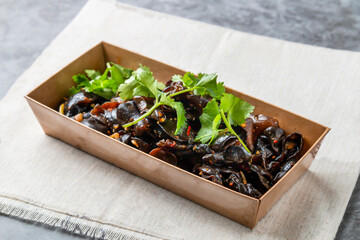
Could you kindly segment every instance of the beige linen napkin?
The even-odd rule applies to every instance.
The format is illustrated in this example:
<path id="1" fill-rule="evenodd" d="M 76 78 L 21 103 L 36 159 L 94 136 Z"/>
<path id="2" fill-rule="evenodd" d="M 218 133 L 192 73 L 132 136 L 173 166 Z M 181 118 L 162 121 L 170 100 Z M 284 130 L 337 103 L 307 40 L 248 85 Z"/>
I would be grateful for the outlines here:
<path id="1" fill-rule="evenodd" d="M 90 236 L 112 239 L 116 238 L 131 239 L 289 239 L 330 239 L 334 237 L 359 173 L 359 139 L 360 53 L 333 50 L 287 42 L 243 33 L 109 1 L 90 0 L 71 24 L 49 45 L 35 62 L 18 80 L 0 103 L 0 212 Z M 309 171 L 297 182 L 258 224 L 256 228 L 251 230 L 200 206 L 44 134 L 22 96 L 94 45 L 103 40 L 178 67 L 196 72 L 217 72 L 222 80 L 229 86 L 319 122 L 332 128 Z"/>

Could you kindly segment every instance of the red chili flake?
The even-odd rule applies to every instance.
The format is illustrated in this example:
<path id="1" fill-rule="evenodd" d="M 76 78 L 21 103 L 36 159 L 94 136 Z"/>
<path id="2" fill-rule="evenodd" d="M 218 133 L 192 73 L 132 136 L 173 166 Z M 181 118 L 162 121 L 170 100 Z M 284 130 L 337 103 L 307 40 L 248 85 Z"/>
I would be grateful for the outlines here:
<path id="1" fill-rule="evenodd" d="M 233 186 L 233 182 L 230 182 L 229 185 L 232 186 Z"/>
<path id="2" fill-rule="evenodd" d="M 98 115 L 104 113 L 104 109 L 99 105 L 98 104 L 91 110 L 91 114 L 96 115 Z"/>
<path id="3" fill-rule="evenodd" d="M 274 140 L 273 143 L 275 144 L 279 141 L 276 140 Z"/>
<path id="4" fill-rule="evenodd" d="M 92 101 L 88 98 L 86 97 L 85 96 L 83 101 L 86 103 L 90 103 Z"/>
<path id="5" fill-rule="evenodd" d="M 120 103 L 116 102 L 117 101 L 113 101 L 111 102 L 106 102 L 101 105 L 102 108 L 106 110 L 111 111 L 111 109 L 117 108 Z"/>
<path id="6" fill-rule="evenodd" d="M 190 125 L 187 130 L 187 135 L 189 136 L 190 135 L 191 127 Z"/>

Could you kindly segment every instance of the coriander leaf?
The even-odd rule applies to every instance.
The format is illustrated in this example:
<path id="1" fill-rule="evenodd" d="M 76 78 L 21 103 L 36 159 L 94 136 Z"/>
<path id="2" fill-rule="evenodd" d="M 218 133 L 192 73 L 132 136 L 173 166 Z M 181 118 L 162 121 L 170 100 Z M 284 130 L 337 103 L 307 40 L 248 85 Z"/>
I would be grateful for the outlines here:
<path id="1" fill-rule="evenodd" d="M 253 111 L 255 107 L 250 104 L 247 102 L 241 99 L 237 98 L 237 100 L 233 105 L 233 106 L 228 114 L 229 123 L 235 126 L 241 125 L 241 124 L 245 123 L 246 118 L 248 118 Z"/>
<path id="2" fill-rule="evenodd" d="M 201 117 L 200 115 L 201 128 L 198 133 L 195 141 L 200 141 L 203 143 L 209 142 L 209 145 L 223 130 L 219 128 L 222 121 L 223 121 L 226 127 L 225 131 L 229 131 L 229 132 L 237 137 L 239 141 L 248 152 L 251 153 L 246 145 L 233 129 L 232 125 L 236 126 L 241 124 L 245 122 L 245 120 L 253 110 L 254 108 L 253 106 L 243 100 L 238 98 L 231 94 L 227 93 L 223 93 L 222 97 L 220 100 L 220 106 L 215 98 L 209 102 L 203 110 Z M 225 115 L 226 112 L 227 118 Z"/>
<path id="3" fill-rule="evenodd" d="M 177 127 L 175 133 L 176 134 L 178 134 L 183 129 L 187 126 L 185 114 L 186 114 L 183 104 L 180 102 L 175 102 L 175 100 L 171 107 L 175 109 L 176 110 L 177 118 Z"/>
<path id="4" fill-rule="evenodd" d="M 160 90 L 166 86 L 162 83 L 161 83 L 154 79 L 153 73 L 151 72 L 149 68 L 140 65 L 138 69 L 132 72 L 132 76 L 122 84 L 120 86 L 117 91 L 120 92 L 120 97 L 124 99 L 130 99 L 137 95 L 155 97 L 157 100 L 161 92 Z"/>
<path id="5" fill-rule="evenodd" d="M 207 94 L 214 98 L 218 99 L 219 100 L 224 92 L 225 92 L 225 87 L 224 87 L 222 82 L 217 83 L 217 77 L 216 73 L 208 74 L 199 73 L 197 78 L 193 73 L 190 72 L 186 72 L 182 79 L 184 86 L 188 88 L 189 91 L 194 91 L 194 94 L 199 95 L 205 95 Z M 179 77 L 174 77 L 175 81 L 179 80 Z"/>
<path id="6" fill-rule="evenodd" d="M 114 94 L 110 88 L 97 88 L 99 89 L 95 89 L 89 92 L 92 92 L 106 99 L 111 99 L 114 95 Z"/>
<path id="7" fill-rule="evenodd" d="M 175 133 L 176 134 L 178 134 L 181 130 L 187 126 L 185 114 L 186 114 L 183 104 L 181 102 L 177 102 L 172 98 L 171 98 L 165 94 L 162 94 L 160 99 L 159 104 L 161 104 L 169 106 L 176 110 L 177 118 L 177 127 Z"/>
<path id="8" fill-rule="evenodd" d="M 86 75 L 84 74 L 78 74 L 73 76 L 74 82 L 78 84 L 69 90 L 69 94 L 72 95 L 82 90 L 88 92 L 92 92 L 107 99 L 109 99 L 116 95 L 120 84 L 124 83 L 125 79 L 129 78 L 129 74 L 132 70 L 124 68 L 118 65 L 111 63 L 106 64 L 107 67 L 102 75 L 100 72 L 95 70 L 85 70 Z"/>
<path id="9" fill-rule="evenodd" d="M 191 88 L 195 87 L 196 83 L 200 80 L 197 79 L 193 73 L 189 72 L 188 72 L 184 74 L 183 79 L 184 86 L 188 87 L 186 88 Z"/>
<path id="10" fill-rule="evenodd" d="M 134 75 L 127 80 L 126 79 L 125 83 L 120 85 L 118 89 L 118 92 L 120 92 L 119 96 L 123 99 L 131 99 L 134 95 L 133 93 L 135 88 L 139 86 L 138 82 L 136 81 Z"/>
<path id="11" fill-rule="evenodd" d="M 228 93 L 224 93 L 221 99 L 220 106 L 220 107 L 225 113 L 229 112 L 229 111 L 232 106 L 232 105 L 236 98 L 234 95 Z"/>
<path id="12" fill-rule="evenodd" d="M 218 100 L 220 100 L 222 96 L 225 92 L 225 87 L 223 82 L 218 82 L 220 83 L 217 83 L 215 88 L 208 88 L 209 95 L 214 98 Z"/>
<path id="13" fill-rule="evenodd" d="M 161 82 L 156 81 L 156 85 L 158 89 L 163 90 L 165 88 L 165 84 Z"/>
<path id="14" fill-rule="evenodd" d="M 147 88 L 148 88 L 150 95 L 154 96 L 152 97 L 156 97 L 159 95 L 159 91 L 157 87 L 157 82 L 154 78 L 153 74 L 148 67 L 142 66 L 140 64 L 140 68 L 133 72 L 133 76 L 135 76 L 135 78 L 139 83 Z"/>
<path id="15" fill-rule="evenodd" d="M 113 65 L 112 67 L 110 63 L 107 63 L 108 69 L 109 67 L 110 75 L 110 80 L 111 78 L 114 83 L 114 86 L 117 85 L 115 90 L 115 92 L 120 84 L 124 83 L 124 77 L 122 73 L 119 69 L 119 68 Z"/>
<path id="16" fill-rule="evenodd" d="M 214 139 L 218 136 L 219 132 L 223 131 L 218 129 L 220 128 L 219 127 L 221 123 L 222 118 L 220 114 L 218 114 L 214 119 L 212 129 L 212 135 L 209 143 L 211 144 Z"/>
<path id="17" fill-rule="evenodd" d="M 123 77 L 123 78 L 127 79 L 130 78 L 131 75 L 133 71 L 132 69 L 128 69 L 121 66 L 117 64 L 111 62 L 112 65 L 118 69 Z"/>
<path id="18" fill-rule="evenodd" d="M 195 94 L 199 94 L 201 95 L 208 94 L 212 97 L 218 99 L 220 99 L 222 95 L 225 91 L 225 88 L 222 82 L 217 83 L 217 76 L 215 73 L 209 74 L 205 74 L 199 73 L 199 82 L 195 85 L 199 88 L 195 90 Z"/>
<path id="19" fill-rule="evenodd" d="M 82 90 L 78 89 L 74 86 L 70 88 L 69 91 L 69 95 L 71 96 L 81 91 Z"/>
<path id="20" fill-rule="evenodd" d="M 78 75 L 74 75 L 73 78 L 74 82 L 78 84 L 83 86 L 87 86 L 90 85 L 90 80 L 83 74 L 76 74 Z"/>
<path id="21" fill-rule="evenodd" d="M 250 113 L 252 113 L 254 109 L 254 106 L 241 99 L 236 97 L 233 95 L 228 93 L 224 93 L 222 98 L 221 101 L 220 107 L 226 114 L 227 112 L 227 118 L 230 124 L 236 126 L 240 125 L 244 123 L 245 123 L 245 119 L 249 117 Z"/>
<path id="22" fill-rule="evenodd" d="M 147 97 L 152 95 L 151 94 L 148 89 L 148 88 L 142 85 L 140 85 L 136 86 L 133 90 L 133 95 L 135 96 L 139 95 L 137 96 L 143 96 Z"/>
<path id="23" fill-rule="evenodd" d="M 89 88 L 91 84 L 90 85 L 90 80 L 83 74 L 77 74 L 72 77 L 75 83 L 77 83 L 77 85 L 70 88 L 69 91 L 69 95 L 71 96 L 81 91 L 81 89 L 85 89 Z"/>
<path id="24" fill-rule="evenodd" d="M 91 70 L 87 69 L 88 70 L 85 70 L 86 75 L 91 79 L 95 79 L 100 76 L 101 76 L 100 72 L 95 70 Z"/>
<path id="25" fill-rule="evenodd" d="M 203 143 L 207 143 L 210 139 L 211 141 L 215 139 L 218 133 L 218 128 L 220 124 L 221 120 L 221 118 L 217 101 L 214 99 L 207 103 L 207 104 L 205 108 L 203 108 L 203 112 L 199 119 L 200 119 L 201 124 L 201 128 L 198 133 L 196 137 L 195 141 L 199 141 Z"/>
<path id="26" fill-rule="evenodd" d="M 107 68 L 106 68 L 103 74 L 99 77 L 97 78 L 99 79 L 93 79 L 96 80 L 104 80 L 108 78 L 108 74 L 110 69 L 109 67 Z"/>
<path id="27" fill-rule="evenodd" d="M 246 145 L 233 129 L 231 125 L 237 126 L 245 122 L 245 120 L 250 114 L 253 111 L 254 107 L 248 103 L 243 100 L 238 98 L 233 95 L 228 93 L 224 93 L 222 99 L 221 97 L 220 109 L 220 113 L 223 121 L 227 128 L 229 132 L 235 135 L 246 150 L 247 152 L 251 153 L 249 149 L 248 149 Z M 226 118 L 225 113 L 227 113 L 227 117 Z"/>
<path id="28" fill-rule="evenodd" d="M 216 86 L 217 75 L 214 73 L 210 74 L 206 74 L 200 73 L 197 75 L 199 76 L 199 80 L 196 86 L 208 86 L 213 88 L 217 87 Z"/>
<path id="29" fill-rule="evenodd" d="M 183 81 L 183 77 L 180 75 L 173 75 L 171 80 L 174 82 L 176 82 Z"/>
<path id="30" fill-rule="evenodd" d="M 120 82 L 108 76 L 107 76 L 110 71 L 111 68 L 107 68 L 103 74 L 99 77 L 96 79 L 90 81 L 90 85 L 89 87 L 85 87 L 84 90 L 88 92 L 92 92 L 107 99 L 109 99 L 113 97 L 116 93 Z"/>

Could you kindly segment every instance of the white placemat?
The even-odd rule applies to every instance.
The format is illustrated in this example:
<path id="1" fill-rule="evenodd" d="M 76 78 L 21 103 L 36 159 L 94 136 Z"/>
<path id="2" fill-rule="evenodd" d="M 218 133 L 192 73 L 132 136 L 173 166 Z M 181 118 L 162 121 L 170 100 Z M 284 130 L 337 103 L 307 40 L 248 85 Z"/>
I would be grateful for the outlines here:
<path id="1" fill-rule="evenodd" d="M 35 62 L 18 80 L 0 103 L 0 212 L 26 219 L 41 222 L 85 235 L 105 238 L 144 239 L 296 239 L 330 239 L 334 237 L 359 173 L 360 165 L 359 156 L 360 88 L 360 53 L 334 50 L 297 44 L 239 32 L 117 3 L 111 0 L 90 0 L 68 27 L 49 45 Z M 310 169 L 258 224 L 256 228 L 252 230 L 115 167 L 44 134 L 22 96 L 94 45 L 103 40 L 181 68 L 197 72 L 217 72 L 222 80 L 229 86 L 324 124 L 332 128 Z"/>

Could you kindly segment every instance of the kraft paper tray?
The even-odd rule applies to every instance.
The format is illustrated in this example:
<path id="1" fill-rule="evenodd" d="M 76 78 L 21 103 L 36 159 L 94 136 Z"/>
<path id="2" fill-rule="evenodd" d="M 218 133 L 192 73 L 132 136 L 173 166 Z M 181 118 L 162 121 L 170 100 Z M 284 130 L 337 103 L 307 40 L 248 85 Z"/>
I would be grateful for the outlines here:
<path id="1" fill-rule="evenodd" d="M 227 91 L 247 101 L 255 106 L 255 114 L 261 113 L 278 119 L 282 128 L 288 133 L 296 131 L 302 133 L 304 138 L 304 147 L 301 153 L 301 158 L 289 172 L 264 195 L 259 200 L 221 186 L 169 164 L 85 126 L 78 122 L 60 114 L 57 110 L 64 97 L 68 95 L 68 89 L 74 85 L 72 78 L 73 75 L 84 72 L 85 69 L 96 69 L 101 71 L 105 70 L 105 63 L 109 61 L 117 63 L 125 67 L 134 69 L 138 67 L 139 63 L 149 67 L 159 81 L 165 82 L 170 79 L 172 75 L 177 74 L 183 75 L 185 71 L 105 42 L 101 42 L 72 62 L 32 91 L 25 97 L 45 133 L 63 141 L 119 167 L 188 199 L 229 218 L 250 228 L 254 228 L 257 223 L 299 178 L 309 167 L 315 157 L 323 139 L 330 129 L 324 126 L 295 114 L 227 87 Z"/>

